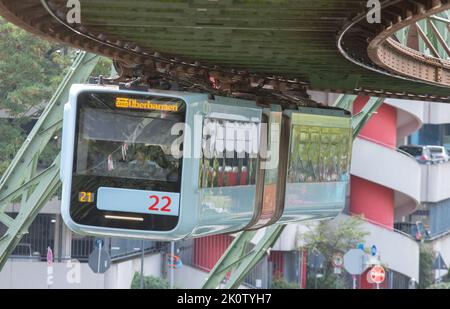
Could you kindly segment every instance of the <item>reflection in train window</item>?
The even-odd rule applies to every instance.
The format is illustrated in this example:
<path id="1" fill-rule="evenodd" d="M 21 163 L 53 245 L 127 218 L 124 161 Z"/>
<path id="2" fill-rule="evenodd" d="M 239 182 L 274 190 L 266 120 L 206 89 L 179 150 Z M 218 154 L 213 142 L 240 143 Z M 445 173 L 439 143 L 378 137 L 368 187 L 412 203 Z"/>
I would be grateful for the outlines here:
<path id="1" fill-rule="evenodd" d="M 178 181 L 180 167 L 180 160 L 174 158 L 171 154 L 171 146 L 178 136 L 171 135 L 171 128 L 178 120 L 176 116 L 163 118 L 158 113 L 124 112 L 111 111 L 88 108 L 82 108 L 80 114 L 79 137 L 77 147 L 76 168 L 75 175 L 86 175 L 155 180 L 174 182 Z"/>
<path id="2" fill-rule="evenodd" d="M 216 119 L 205 118 L 203 125 L 202 154 L 200 177 L 200 188 L 208 188 L 234 186 L 252 185 L 256 183 L 256 176 L 258 165 L 258 137 L 259 131 L 257 123 L 248 122 L 228 121 Z"/>
<path id="3" fill-rule="evenodd" d="M 350 162 L 351 132 L 348 128 L 334 128 L 294 125 L 293 128 L 290 149 L 290 156 L 288 172 L 288 183 L 314 182 L 335 182 L 348 180 L 348 171 Z"/>

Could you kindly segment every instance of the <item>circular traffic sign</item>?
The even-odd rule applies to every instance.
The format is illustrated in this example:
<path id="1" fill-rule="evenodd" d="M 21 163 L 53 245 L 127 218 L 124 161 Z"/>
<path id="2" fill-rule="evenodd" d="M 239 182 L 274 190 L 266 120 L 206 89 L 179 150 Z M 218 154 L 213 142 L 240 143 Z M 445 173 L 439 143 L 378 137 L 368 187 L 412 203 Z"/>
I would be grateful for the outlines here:
<path id="1" fill-rule="evenodd" d="M 334 267 L 337 268 L 342 268 L 344 263 L 343 255 L 341 253 L 337 253 L 333 255 L 332 262 Z"/>
<path id="2" fill-rule="evenodd" d="M 369 273 L 371 281 L 378 284 L 383 282 L 385 279 L 385 271 L 383 267 L 379 265 L 373 266 Z"/>
<path id="3" fill-rule="evenodd" d="M 377 254 L 377 247 L 374 245 L 372 245 L 371 250 L 371 254 L 372 256 L 376 256 Z"/>
<path id="4" fill-rule="evenodd" d="M 374 283 L 371 276 L 371 272 L 369 271 L 367 272 L 367 276 L 366 278 L 368 283 L 370 284 L 374 284 L 375 282 Z"/>
<path id="5" fill-rule="evenodd" d="M 54 261 L 54 257 L 52 249 L 49 247 L 48 246 L 47 253 L 47 262 L 48 266 L 52 266 Z"/>

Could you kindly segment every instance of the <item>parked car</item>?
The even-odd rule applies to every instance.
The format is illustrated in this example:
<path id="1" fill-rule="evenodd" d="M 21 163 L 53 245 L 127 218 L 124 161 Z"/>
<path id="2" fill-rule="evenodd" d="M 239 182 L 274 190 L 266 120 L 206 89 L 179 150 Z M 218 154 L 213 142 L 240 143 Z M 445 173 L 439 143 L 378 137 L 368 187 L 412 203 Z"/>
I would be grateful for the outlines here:
<path id="1" fill-rule="evenodd" d="M 399 151 L 400 150 L 414 157 L 420 163 L 440 163 L 449 161 L 449 155 L 447 150 L 442 146 L 426 145 L 428 146 L 416 145 L 405 145 L 399 147 Z"/>
<path id="2" fill-rule="evenodd" d="M 416 159 L 419 163 L 431 163 L 432 161 L 432 157 L 430 151 L 427 147 L 428 146 L 410 145 L 403 145 L 405 146 L 400 146 L 399 149 L 400 150 L 410 155 Z"/>
<path id="3" fill-rule="evenodd" d="M 440 163 L 443 162 L 447 162 L 449 159 L 449 155 L 445 147 L 441 146 L 426 146 L 430 151 L 432 161 Z"/>

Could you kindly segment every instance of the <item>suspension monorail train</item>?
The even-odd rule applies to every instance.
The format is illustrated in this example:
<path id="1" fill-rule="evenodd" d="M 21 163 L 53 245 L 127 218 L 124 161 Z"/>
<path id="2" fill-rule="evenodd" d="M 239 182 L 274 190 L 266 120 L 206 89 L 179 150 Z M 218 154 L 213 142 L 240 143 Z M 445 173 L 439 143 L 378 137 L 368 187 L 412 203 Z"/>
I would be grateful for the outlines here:
<path id="1" fill-rule="evenodd" d="M 62 203 L 62 217 L 70 229 L 81 234 L 142 238 L 158 240 L 171 240 L 260 228 L 268 225 L 334 217 L 344 208 L 348 184 L 352 139 L 351 116 L 347 111 L 331 108 L 299 108 L 295 110 L 283 110 L 280 105 L 274 104 L 270 108 L 260 106 L 252 101 L 193 93 L 152 90 L 146 91 L 124 90 L 116 86 L 90 85 L 73 85 L 64 111 L 61 174 L 63 184 Z"/>

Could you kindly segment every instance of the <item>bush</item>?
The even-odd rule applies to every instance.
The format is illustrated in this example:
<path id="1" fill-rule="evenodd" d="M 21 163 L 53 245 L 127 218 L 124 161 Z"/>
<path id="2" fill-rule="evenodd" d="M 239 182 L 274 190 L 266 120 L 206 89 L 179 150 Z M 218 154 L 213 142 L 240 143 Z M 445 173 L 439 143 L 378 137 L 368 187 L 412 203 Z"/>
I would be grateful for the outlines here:
<path id="1" fill-rule="evenodd" d="M 287 281 L 283 278 L 275 278 L 272 282 L 272 289 L 299 289 L 299 285 L 298 283 L 290 282 Z"/>
<path id="2" fill-rule="evenodd" d="M 450 283 L 441 283 L 437 284 L 434 284 L 428 287 L 428 289 L 450 289 Z"/>
<path id="3" fill-rule="evenodd" d="M 144 289 L 169 289 L 170 287 L 170 283 L 165 279 L 159 277 L 149 276 L 144 276 Z M 135 272 L 131 286 L 131 289 L 140 289 L 140 273 L 136 272 Z"/>

